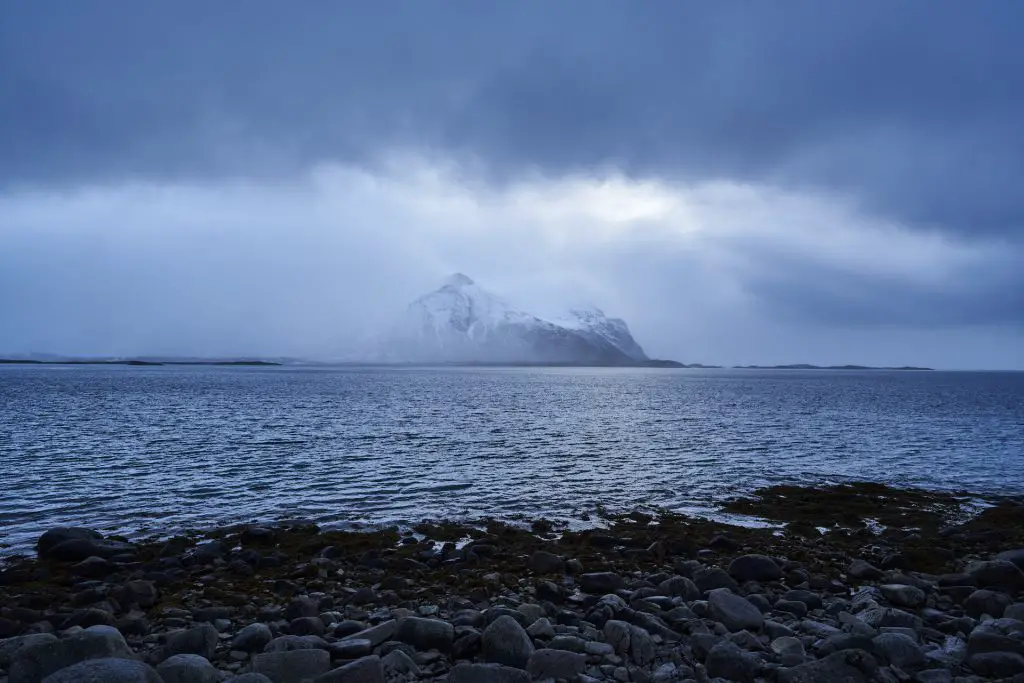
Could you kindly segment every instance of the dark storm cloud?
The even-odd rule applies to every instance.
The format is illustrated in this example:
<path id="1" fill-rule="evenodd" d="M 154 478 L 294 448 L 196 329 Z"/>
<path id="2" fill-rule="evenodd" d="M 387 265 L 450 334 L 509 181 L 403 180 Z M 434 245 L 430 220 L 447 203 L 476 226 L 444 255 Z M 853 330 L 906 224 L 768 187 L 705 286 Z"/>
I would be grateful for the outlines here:
<path id="1" fill-rule="evenodd" d="M 612 163 L 637 176 L 723 177 L 851 193 L 866 209 L 951 231 L 1019 236 L 1024 210 L 1018 189 L 1024 182 L 1024 89 L 1018 86 L 1024 69 L 1024 6 L 1019 3 L 904 2 L 676 3 L 566 2 L 215 3 L 13 2 L 0 4 L 0 56 L 5 86 L 0 93 L 0 176 L 5 184 L 130 175 L 275 174 L 321 159 L 368 160 L 388 146 L 418 146 L 473 154 L 499 178 L 533 168 L 556 173 Z"/>

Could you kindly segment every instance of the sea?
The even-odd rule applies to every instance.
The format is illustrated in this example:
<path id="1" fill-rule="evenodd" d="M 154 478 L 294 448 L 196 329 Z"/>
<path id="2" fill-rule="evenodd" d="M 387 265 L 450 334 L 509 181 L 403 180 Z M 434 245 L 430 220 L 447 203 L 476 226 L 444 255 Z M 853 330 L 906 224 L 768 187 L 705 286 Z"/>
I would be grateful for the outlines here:
<path id="1" fill-rule="evenodd" d="M 11 365 L 0 368 L 0 555 L 25 552 L 44 529 L 73 524 L 134 537 L 170 534 L 240 522 L 306 517 L 328 527 L 354 528 L 444 519 L 554 519 L 585 525 L 601 510 L 661 509 L 713 515 L 720 501 L 775 483 L 818 484 L 860 480 L 981 494 L 1024 494 L 1024 373 L 978 372 L 706 369 L 116 366 Z"/>

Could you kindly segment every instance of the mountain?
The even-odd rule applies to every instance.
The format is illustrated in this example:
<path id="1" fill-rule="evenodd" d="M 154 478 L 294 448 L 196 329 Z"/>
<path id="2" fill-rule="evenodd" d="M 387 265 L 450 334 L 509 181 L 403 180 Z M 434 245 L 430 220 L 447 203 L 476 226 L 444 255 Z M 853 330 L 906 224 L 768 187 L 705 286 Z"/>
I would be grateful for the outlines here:
<path id="1" fill-rule="evenodd" d="M 547 320 L 515 308 L 503 299 L 481 287 L 466 275 L 459 273 L 448 277 L 438 289 L 418 298 L 409 305 L 403 316 L 381 342 L 380 357 L 390 362 L 613 365 L 642 365 L 650 360 L 630 334 L 627 324 L 621 319 L 609 318 L 599 309 L 591 307 L 575 307 L 563 318 Z"/>

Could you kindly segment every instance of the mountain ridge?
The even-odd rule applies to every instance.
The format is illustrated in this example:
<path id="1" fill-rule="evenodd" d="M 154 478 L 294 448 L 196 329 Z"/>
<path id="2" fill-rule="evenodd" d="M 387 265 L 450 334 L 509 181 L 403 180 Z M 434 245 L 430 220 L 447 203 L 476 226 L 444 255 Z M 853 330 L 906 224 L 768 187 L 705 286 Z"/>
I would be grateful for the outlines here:
<path id="1" fill-rule="evenodd" d="M 379 357 L 387 362 L 410 363 L 473 364 L 633 366 L 653 363 L 633 337 L 626 322 L 620 318 L 610 318 L 596 306 L 578 306 L 571 309 L 562 318 L 546 319 L 517 308 L 501 297 L 482 287 L 466 274 L 456 273 L 444 279 L 439 288 L 417 298 L 409 304 L 404 314 L 385 336 L 378 350 Z"/>

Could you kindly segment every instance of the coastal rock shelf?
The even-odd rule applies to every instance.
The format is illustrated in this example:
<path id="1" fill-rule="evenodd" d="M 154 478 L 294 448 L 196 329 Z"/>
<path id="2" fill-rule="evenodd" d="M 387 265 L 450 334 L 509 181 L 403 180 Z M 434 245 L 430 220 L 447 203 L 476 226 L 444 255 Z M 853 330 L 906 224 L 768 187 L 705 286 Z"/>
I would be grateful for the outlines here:
<path id="1" fill-rule="evenodd" d="M 549 681 L 637 681 L 918 682 L 1024 680 L 1024 506 L 1002 499 L 965 522 L 957 516 L 963 497 L 856 485 L 819 490 L 767 490 L 736 505 L 753 514 L 786 522 L 782 528 L 747 528 L 676 515 L 634 514 L 606 519 L 603 528 L 572 532 L 540 519 L 528 528 L 487 521 L 478 524 L 424 523 L 409 531 L 329 532 L 301 520 L 215 530 L 203 536 L 135 544 L 82 529 L 53 529 L 39 537 L 36 557 L 9 560 L 0 572 L 0 682 L 9 683 L 92 681 L 155 683 L 376 683 L 423 680 L 462 683 Z M 821 512 L 839 498 L 848 503 L 838 522 L 819 526 Z"/>

